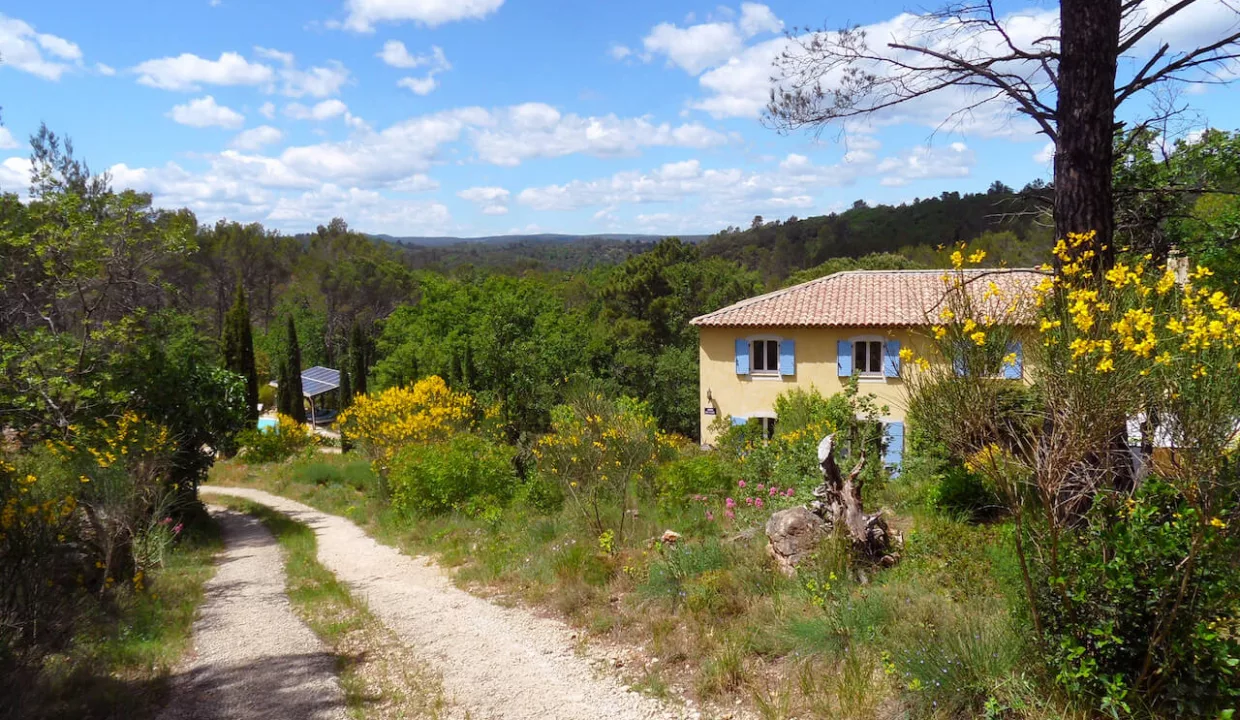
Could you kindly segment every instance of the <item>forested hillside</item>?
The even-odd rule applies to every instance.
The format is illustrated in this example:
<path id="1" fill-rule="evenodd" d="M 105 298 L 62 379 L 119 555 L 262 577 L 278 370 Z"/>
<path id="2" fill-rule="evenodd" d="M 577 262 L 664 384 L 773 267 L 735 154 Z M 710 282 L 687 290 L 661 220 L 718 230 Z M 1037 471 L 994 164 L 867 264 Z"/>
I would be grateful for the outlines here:
<path id="1" fill-rule="evenodd" d="M 898 253 L 922 265 L 933 265 L 937 260 L 936 248 L 962 241 L 982 241 L 997 262 L 1003 260 L 1010 266 L 1045 262 L 1049 255 L 1051 233 L 1043 216 L 1049 191 L 1041 184 L 1031 184 L 1018 193 L 996 181 L 986 193 L 962 194 L 952 192 L 898 206 L 882 205 L 871 206 L 859 200 L 847 211 L 809 218 L 766 221 L 756 216 L 748 229 L 728 228 L 710 237 L 700 245 L 704 256 L 731 259 L 759 272 L 767 284 L 775 284 L 792 273 L 810 268 L 834 258 L 858 257 L 874 253 Z"/>

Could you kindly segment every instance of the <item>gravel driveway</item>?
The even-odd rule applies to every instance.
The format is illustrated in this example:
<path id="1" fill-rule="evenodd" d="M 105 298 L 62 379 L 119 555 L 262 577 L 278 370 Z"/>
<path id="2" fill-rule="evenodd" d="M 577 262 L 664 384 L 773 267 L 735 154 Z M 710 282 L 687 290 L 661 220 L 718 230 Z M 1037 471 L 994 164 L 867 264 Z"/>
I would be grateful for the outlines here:
<path id="1" fill-rule="evenodd" d="M 570 630 L 560 622 L 536 617 L 521 609 L 503 608 L 453 587 L 446 573 L 427 558 L 407 556 L 395 549 L 378 543 L 347 520 L 259 490 L 204 486 L 201 493 L 237 496 L 263 504 L 313 528 L 318 540 L 318 559 L 368 605 L 369 610 L 441 674 L 447 696 L 477 720 L 500 718 L 515 720 L 641 720 L 682 717 L 693 714 L 630 691 L 613 677 L 600 675 L 575 650 Z"/>
<path id="2" fill-rule="evenodd" d="M 314 633 L 296 617 L 287 599 L 282 554 L 273 535 L 256 519 L 228 509 L 209 508 L 220 524 L 226 548 L 217 560 L 217 573 L 205 586 L 205 601 L 193 628 L 193 650 L 174 675 L 171 705 L 160 715 L 160 720 L 303 720 L 343 720 L 345 714 L 343 696 L 334 674 L 335 661 Z"/>

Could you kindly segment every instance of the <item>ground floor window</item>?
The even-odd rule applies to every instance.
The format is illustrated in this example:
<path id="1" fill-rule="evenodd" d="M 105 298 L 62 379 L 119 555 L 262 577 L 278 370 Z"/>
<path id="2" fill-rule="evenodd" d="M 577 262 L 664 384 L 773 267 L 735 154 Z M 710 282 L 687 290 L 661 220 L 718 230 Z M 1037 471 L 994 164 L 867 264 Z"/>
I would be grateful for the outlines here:
<path id="1" fill-rule="evenodd" d="M 854 365 L 855 372 L 863 376 L 883 375 L 883 361 L 884 343 L 880 341 L 855 341 L 853 345 Z"/>
<path id="2" fill-rule="evenodd" d="M 769 440 L 774 437 L 776 422 L 776 418 L 772 417 L 762 417 L 756 418 L 762 428 L 764 438 Z"/>

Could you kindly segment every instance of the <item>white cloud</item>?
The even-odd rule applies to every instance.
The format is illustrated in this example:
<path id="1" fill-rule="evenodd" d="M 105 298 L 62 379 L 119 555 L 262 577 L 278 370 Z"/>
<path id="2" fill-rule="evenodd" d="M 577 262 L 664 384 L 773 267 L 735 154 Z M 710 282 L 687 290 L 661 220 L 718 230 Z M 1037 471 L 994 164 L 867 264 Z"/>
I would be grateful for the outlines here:
<path id="1" fill-rule="evenodd" d="M 394 199 L 375 191 L 341 187 L 329 184 L 321 188 L 306 192 L 299 196 L 279 198 L 266 217 L 268 221 L 285 227 L 310 229 L 323 222 L 324 218 L 342 217 L 354 227 L 363 228 L 370 232 L 382 232 L 405 235 L 414 234 L 436 234 L 445 232 L 452 218 L 447 207 L 437 202 L 413 201 Z"/>
<path id="2" fill-rule="evenodd" d="M 300 103 L 290 103 L 284 107 L 284 114 L 294 119 L 321 121 L 348 114 L 348 106 L 338 99 L 330 99 L 319 102 L 310 108 Z"/>
<path id="3" fill-rule="evenodd" d="M 632 49 L 625 45 L 617 43 L 613 43 L 608 50 L 608 54 L 615 60 L 623 60 L 633 54 Z"/>
<path id="4" fill-rule="evenodd" d="M 292 66 L 295 62 L 295 57 L 293 53 L 257 46 L 254 49 L 256 55 L 268 59 L 273 60 L 285 66 Z"/>
<path id="5" fill-rule="evenodd" d="M 1053 161 L 1055 154 L 1055 142 L 1047 142 L 1038 152 L 1033 155 L 1034 161 L 1041 165 L 1048 165 Z"/>
<path id="6" fill-rule="evenodd" d="M 440 187 L 440 183 L 436 180 L 423 173 L 416 173 L 408 177 L 397 181 L 391 184 L 389 189 L 396 192 L 409 193 L 418 193 L 436 190 Z"/>
<path id="7" fill-rule="evenodd" d="M 636 154 L 640 148 L 650 146 L 686 147 L 701 149 L 726 143 L 729 139 L 723 134 L 695 123 L 673 127 L 666 123 L 655 125 L 645 118 L 620 118 L 614 115 L 598 117 L 582 117 L 574 114 L 562 115 L 553 107 L 539 103 L 529 103 L 512 107 L 500 114 L 495 127 L 481 129 L 476 132 L 474 143 L 481 159 L 492 164 L 513 166 L 533 157 L 557 157 L 577 153 L 584 153 L 599 156 L 623 156 Z"/>
<path id="8" fill-rule="evenodd" d="M 343 64 L 334 60 L 328 62 L 327 66 L 317 66 L 302 70 L 292 67 L 285 67 L 279 72 L 283 82 L 281 92 L 288 97 L 300 98 L 307 95 L 316 98 L 328 97 L 337 93 L 350 80 L 350 74 Z"/>
<path id="9" fill-rule="evenodd" d="M 269 119 L 273 119 L 275 116 L 276 108 L 273 102 L 267 101 L 262 104 L 259 109 L 260 114 Z"/>
<path id="10" fill-rule="evenodd" d="M 398 51 L 392 51 L 395 59 L 405 64 L 399 67 L 415 67 L 425 65 L 429 66 L 426 74 L 421 77 L 406 77 L 399 80 L 397 85 L 408 89 L 418 95 L 426 95 L 433 91 L 438 85 L 437 75 L 451 69 L 451 65 L 440 47 L 432 45 L 432 52 L 428 55 L 411 56 L 401 43 Z M 387 53 L 388 45 L 383 52 Z"/>
<path id="11" fill-rule="evenodd" d="M 244 123 L 244 116 L 228 107 L 219 105 L 211 94 L 201 98 L 195 99 L 186 104 L 174 106 L 168 115 L 177 123 L 197 128 L 212 127 L 219 127 L 229 129 L 235 129 L 241 127 Z"/>
<path id="12" fill-rule="evenodd" d="M 482 19 L 499 9 L 504 0 L 347 0 L 346 5 L 349 14 L 342 25 L 347 29 L 359 32 L 373 32 L 375 24 L 383 22 L 398 22 L 411 21 L 430 27 L 456 21 L 471 19 Z"/>
<path id="13" fill-rule="evenodd" d="M 461 198 L 478 205 L 482 212 L 487 215 L 500 215 L 508 213 L 509 209 L 507 205 L 510 193 L 507 189 L 500 187 L 472 187 L 456 193 Z"/>
<path id="14" fill-rule="evenodd" d="M 229 145 L 233 148 L 240 150 L 255 151 L 267 145 L 279 142 L 283 139 L 284 133 L 277 128 L 267 125 L 264 125 L 248 129 L 238 134 Z"/>
<path id="15" fill-rule="evenodd" d="M 897 156 L 886 158 L 879 163 L 876 169 L 883 176 L 880 183 L 885 186 L 897 187 L 906 185 L 911 180 L 934 178 L 956 178 L 969 176 L 976 161 L 975 153 L 962 142 L 954 142 L 945 147 L 930 147 L 923 145 L 916 147 Z"/>
<path id="16" fill-rule="evenodd" d="M 116 74 L 115 68 L 103 63 L 95 63 L 95 71 L 101 75 L 110 77 Z"/>
<path id="17" fill-rule="evenodd" d="M 187 52 L 176 57 L 168 57 L 144 61 L 133 69 L 139 74 L 138 83 L 165 90 L 186 91 L 196 90 L 203 84 L 230 86 L 244 85 L 257 86 L 269 85 L 275 79 L 275 73 L 271 67 L 258 63 L 251 63 L 235 52 L 223 52 L 217 60 L 209 60 Z"/>
<path id="18" fill-rule="evenodd" d="M 744 40 L 734 23 L 719 22 L 694 25 L 683 29 L 669 23 L 656 25 L 642 41 L 647 52 L 665 55 L 670 63 L 675 64 L 691 74 L 696 75 L 730 57 L 742 49 Z"/>
<path id="19" fill-rule="evenodd" d="M 783 22 L 779 20 L 768 6 L 762 4 L 746 2 L 741 5 L 741 17 L 737 24 L 746 37 L 751 37 L 758 34 L 780 32 L 784 26 Z"/>
<path id="20" fill-rule="evenodd" d="M 81 66 L 82 52 L 75 43 L 54 35 L 36 32 L 34 27 L 23 21 L 0 14 L 0 68 L 7 66 L 53 81 L 59 80 L 64 73 Z"/>
<path id="21" fill-rule="evenodd" d="M 729 20 L 698 24 L 682 28 L 670 23 L 662 23 L 654 27 L 643 40 L 644 49 L 651 55 L 657 54 L 666 56 L 669 62 L 694 75 L 698 75 L 709 68 L 714 67 L 735 56 L 743 50 L 745 39 L 762 33 L 779 32 L 784 25 L 766 5 L 746 1 L 742 6 L 740 19 L 734 22 Z"/>
<path id="22" fill-rule="evenodd" d="M 0 149 L 13 149 L 19 147 L 19 144 L 8 129 L 0 126 Z"/>
<path id="23" fill-rule="evenodd" d="M 423 64 L 425 58 L 412 56 L 402 41 L 395 40 L 388 40 L 377 55 L 389 66 L 400 68 L 413 68 Z"/>
<path id="24" fill-rule="evenodd" d="M 26 196 L 29 188 L 32 165 L 30 159 L 19 157 L 11 157 L 0 163 L 0 191 L 7 192 L 15 192 L 22 197 Z"/>

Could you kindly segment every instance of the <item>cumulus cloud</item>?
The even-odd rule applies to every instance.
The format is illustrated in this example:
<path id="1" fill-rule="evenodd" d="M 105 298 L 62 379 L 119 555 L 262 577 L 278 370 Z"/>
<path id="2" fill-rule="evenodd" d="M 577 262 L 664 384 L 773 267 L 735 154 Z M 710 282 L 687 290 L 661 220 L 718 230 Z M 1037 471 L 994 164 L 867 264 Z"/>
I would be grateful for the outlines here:
<path id="1" fill-rule="evenodd" d="M 390 51 L 387 45 L 381 55 L 390 54 L 392 58 L 403 64 L 396 66 L 409 68 L 423 66 L 428 66 L 426 74 L 419 77 L 406 77 L 401 79 L 396 83 L 400 87 L 404 87 L 419 95 L 426 95 L 433 91 L 438 85 L 437 75 L 452 68 L 441 47 L 433 46 L 430 54 L 411 56 L 402 44 L 397 43 L 401 47 Z M 390 58 L 385 57 L 385 62 Z"/>
<path id="2" fill-rule="evenodd" d="M 284 111 L 285 115 L 294 119 L 322 121 L 346 114 L 348 110 L 347 105 L 338 99 L 330 99 L 319 102 L 311 107 L 298 103 L 291 103 L 285 106 Z"/>
<path id="3" fill-rule="evenodd" d="M 502 215 L 508 213 L 509 209 L 507 204 L 511 193 L 506 189 L 501 187 L 472 187 L 457 193 L 458 197 L 478 205 L 483 213 L 489 215 Z"/>
<path id="4" fill-rule="evenodd" d="M 482 19 L 499 9 L 504 0 L 347 0 L 346 7 L 348 14 L 343 24 L 344 28 L 358 32 L 373 32 L 376 24 L 386 22 L 414 22 L 430 27 L 461 20 Z"/>
<path id="5" fill-rule="evenodd" d="M 615 60 L 623 60 L 629 57 L 633 53 L 632 49 L 625 45 L 617 43 L 613 43 L 608 50 L 608 54 Z"/>
<path id="6" fill-rule="evenodd" d="M 286 67 L 280 71 L 282 82 L 281 94 L 296 98 L 306 96 L 321 98 L 337 94 L 350 78 L 350 74 L 343 64 L 333 60 L 325 66 L 316 66 L 303 70 L 292 67 Z"/>
<path id="7" fill-rule="evenodd" d="M 95 63 L 95 70 L 99 75 L 110 77 L 116 74 L 115 68 L 103 63 Z"/>
<path id="8" fill-rule="evenodd" d="M 269 125 L 264 125 L 248 129 L 238 134 L 229 145 L 233 148 L 239 150 L 255 151 L 267 145 L 277 143 L 283 139 L 284 133 L 280 130 Z"/>
<path id="9" fill-rule="evenodd" d="M 259 113 L 268 119 L 272 119 L 275 117 L 276 109 L 274 103 L 267 101 L 262 104 L 259 109 Z"/>
<path id="10" fill-rule="evenodd" d="M 897 156 L 885 158 L 877 165 L 877 171 L 883 176 L 880 182 L 885 186 L 903 186 L 912 180 L 935 178 L 956 178 L 969 176 L 972 168 L 976 163 L 975 153 L 962 142 L 953 142 L 949 146 L 941 147 L 918 146 Z"/>
<path id="11" fill-rule="evenodd" d="M 540 103 L 528 103 L 512 107 L 500 114 L 494 127 L 478 129 L 473 143 L 483 161 L 499 165 L 516 165 L 527 159 L 537 157 L 557 157 L 577 153 L 584 153 L 599 156 L 623 156 L 636 154 L 642 147 L 670 146 L 700 149 L 728 143 L 727 136 L 694 122 L 673 127 L 668 122 L 656 125 L 645 118 L 620 118 L 614 115 L 598 117 L 582 117 L 575 114 L 562 115 L 553 107 Z"/>
<path id="12" fill-rule="evenodd" d="M 400 68 L 413 68 L 423 64 L 425 58 L 413 56 L 402 42 L 397 40 L 388 40 L 377 55 L 389 66 Z"/>
<path id="13" fill-rule="evenodd" d="M 64 73 L 81 66 L 82 51 L 75 43 L 55 35 L 36 32 L 35 28 L 26 22 L 0 14 L 0 68 L 7 66 L 56 82 Z"/>
<path id="14" fill-rule="evenodd" d="M 209 60 L 190 53 L 184 53 L 178 56 L 147 60 L 134 67 L 140 84 L 161 89 L 179 91 L 195 91 L 203 84 L 227 86 L 260 86 L 270 84 L 276 76 L 272 67 L 258 63 L 252 63 L 236 52 L 223 52 L 217 60 Z"/>
<path id="15" fill-rule="evenodd" d="M 208 95 L 181 105 L 174 106 L 168 115 L 176 122 L 180 124 L 198 128 L 213 127 L 219 127 L 227 129 L 235 129 L 241 127 L 244 123 L 244 116 L 232 109 L 218 104 L 212 95 Z"/>
<path id="16" fill-rule="evenodd" d="M 681 68 L 692 75 L 696 75 L 727 60 L 742 51 L 746 39 L 761 33 L 778 32 L 784 25 L 765 4 L 743 3 L 740 18 L 735 21 L 719 21 L 692 25 L 682 28 L 670 23 L 657 24 L 642 41 L 645 49 L 650 55 L 664 55 L 671 64 Z"/>
<path id="17" fill-rule="evenodd" d="M 0 149 L 13 149 L 19 147 L 19 143 L 14 138 L 10 131 L 6 128 L 0 126 Z"/>
<path id="18" fill-rule="evenodd" d="M 15 192 L 23 198 L 27 196 L 32 168 L 32 164 L 29 159 L 20 157 L 12 157 L 0 162 L 0 191 L 9 192 Z"/>

